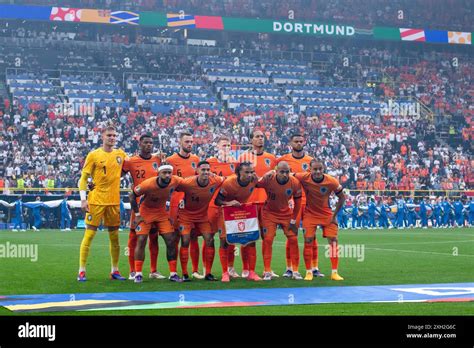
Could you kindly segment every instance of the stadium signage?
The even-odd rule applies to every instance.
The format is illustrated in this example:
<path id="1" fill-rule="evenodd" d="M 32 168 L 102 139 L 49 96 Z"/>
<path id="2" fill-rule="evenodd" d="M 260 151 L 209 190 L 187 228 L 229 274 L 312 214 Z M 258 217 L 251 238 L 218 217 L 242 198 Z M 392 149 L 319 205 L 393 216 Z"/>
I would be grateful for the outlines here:
<path id="1" fill-rule="evenodd" d="M 351 26 L 321 24 L 307 23 L 289 22 L 285 22 L 273 21 L 273 32 L 298 33 L 306 34 L 325 35 L 347 36 L 351 36 L 355 35 L 355 28 Z"/>

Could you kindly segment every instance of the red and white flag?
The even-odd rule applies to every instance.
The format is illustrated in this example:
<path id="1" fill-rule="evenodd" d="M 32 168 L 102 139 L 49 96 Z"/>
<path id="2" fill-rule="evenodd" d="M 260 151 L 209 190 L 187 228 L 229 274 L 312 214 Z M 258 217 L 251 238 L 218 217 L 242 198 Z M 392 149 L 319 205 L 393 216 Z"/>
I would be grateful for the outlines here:
<path id="1" fill-rule="evenodd" d="M 426 41 L 425 34 L 424 30 L 422 29 L 401 28 L 400 28 L 399 27 L 401 38 L 401 40 L 406 41 L 415 41 L 424 42 Z"/>
<path id="2" fill-rule="evenodd" d="M 239 243 L 244 245 L 258 240 L 260 234 L 258 218 L 257 206 L 253 204 L 249 205 L 244 205 L 240 207 L 223 207 L 225 231 L 228 243 L 233 244 Z"/>

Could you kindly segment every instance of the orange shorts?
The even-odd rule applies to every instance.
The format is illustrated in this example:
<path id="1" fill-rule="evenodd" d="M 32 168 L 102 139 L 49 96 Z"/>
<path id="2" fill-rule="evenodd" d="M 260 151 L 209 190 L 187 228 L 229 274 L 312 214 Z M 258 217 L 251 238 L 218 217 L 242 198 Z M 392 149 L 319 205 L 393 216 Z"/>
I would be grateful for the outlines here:
<path id="1" fill-rule="evenodd" d="M 331 223 L 331 217 L 324 219 L 315 219 L 311 217 L 303 217 L 303 229 L 305 238 L 311 238 L 315 237 L 317 228 L 319 225 L 322 229 L 323 233 L 323 237 L 326 238 L 337 237 L 338 233 L 338 225 L 334 223 Z"/>
<path id="2" fill-rule="evenodd" d="M 211 226 L 211 224 L 207 221 L 198 222 L 182 221 L 181 221 L 178 216 L 178 221 L 176 225 L 180 235 L 190 235 L 192 230 L 194 229 L 198 236 L 204 234 L 202 233 L 206 233 L 208 234 L 213 233 Z"/>
<path id="3" fill-rule="evenodd" d="M 135 230 L 136 226 L 134 226 L 135 222 L 135 214 L 133 210 L 131 210 L 130 227 L 130 233 L 135 233 L 137 232 Z M 152 228 L 150 231 L 151 234 L 158 232 L 156 228 Z"/>
<path id="4" fill-rule="evenodd" d="M 143 216 L 144 220 L 136 226 L 135 230 L 138 235 L 147 235 L 154 232 L 153 230 L 156 229 L 157 232 L 161 234 L 173 233 L 174 229 L 169 219 L 163 220 L 161 215 L 160 218 L 153 216 L 151 217 L 147 216 Z"/>
<path id="5" fill-rule="evenodd" d="M 278 226 L 279 224 L 287 237 L 296 235 L 290 229 L 290 224 L 291 216 L 286 219 L 282 219 L 281 217 L 275 216 L 264 211 L 262 212 L 260 223 L 262 228 L 262 238 L 265 238 L 267 236 L 273 238 L 275 237 Z"/>
<path id="6" fill-rule="evenodd" d="M 209 207 L 208 212 L 208 219 L 211 226 L 211 229 L 212 233 L 217 233 L 221 234 L 222 233 L 223 225 L 219 223 L 220 208 L 218 207 Z"/>

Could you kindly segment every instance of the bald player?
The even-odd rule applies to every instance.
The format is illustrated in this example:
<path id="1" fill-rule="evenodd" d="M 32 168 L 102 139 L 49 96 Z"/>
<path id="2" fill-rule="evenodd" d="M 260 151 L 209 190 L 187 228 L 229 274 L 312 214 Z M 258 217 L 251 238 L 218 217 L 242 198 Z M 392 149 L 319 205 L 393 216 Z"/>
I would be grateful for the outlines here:
<path id="1" fill-rule="evenodd" d="M 197 165 L 200 161 L 199 157 L 191 153 L 193 146 L 193 135 L 188 132 L 184 132 L 179 135 L 179 151 L 166 159 L 166 162 L 173 166 L 173 175 L 183 178 L 191 177 L 196 175 Z M 204 279 L 203 275 L 199 274 L 198 270 L 199 262 L 199 250 L 198 237 L 194 231 L 191 233 L 190 251 L 193 270 L 192 276 L 197 279 Z M 176 193 L 171 197 L 170 208 L 170 215 L 172 223 L 175 224 L 179 207 L 183 205 L 184 193 Z"/>
<path id="2" fill-rule="evenodd" d="M 215 204 L 219 207 L 232 206 L 240 206 L 249 203 L 249 199 L 253 192 L 257 183 L 254 166 L 249 162 L 241 162 L 236 169 L 236 174 L 229 177 L 225 180 L 221 187 L 218 195 L 215 200 Z M 223 212 L 220 208 L 218 223 L 219 221 L 220 245 L 219 254 L 222 267 L 222 282 L 230 282 L 230 277 L 228 271 L 228 246 L 224 224 Z M 249 263 L 249 273 L 247 277 L 248 280 L 261 281 L 261 278 L 255 273 L 256 259 L 256 253 L 255 242 L 248 244 L 246 247 L 248 251 Z"/>
<path id="3" fill-rule="evenodd" d="M 147 179 L 158 175 L 158 169 L 161 164 L 161 158 L 152 155 L 153 147 L 153 139 L 151 134 L 147 133 L 139 137 L 139 154 L 130 158 L 125 160 L 122 170 L 125 173 L 129 173 L 132 178 L 132 189 Z M 164 279 L 165 277 L 157 270 L 158 246 L 158 235 L 155 230 L 151 230 L 149 236 L 150 266 L 150 271 L 149 278 L 156 279 Z M 137 237 L 135 229 L 135 215 L 132 209 L 131 214 L 129 240 L 128 239 L 130 275 L 128 279 L 133 280 L 135 276 L 135 261 L 134 256 L 137 243 Z"/>
<path id="4" fill-rule="evenodd" d="M 135 251 L 135 283 L 140 283 L 143 281 L 142 270 L 145 254 L 144 252 L 149 233 L 155 227 L 164 240 L 167 248 L 167 257 L 170 273 L 169 280 L 176 282 L 182 282 L 181 278 L 177 274 L 177 234 L 171 223 L 169 212 L 166 208 L 166 203 L 170 198 L 183 179 L 177 176 L 172 175 L 173 166 L 165 164 L 159 167 L 158 172 L 158 176 L 150 178 L 137 185 L 129 195 L 132 208 L 135 214 L 135 219 L 137 238 L 137 245 Z M 137 197 L 141 197 L 140 201 L 140 205 L 137 204 Z"/>
<path id="5" fill-rule="evenodd" d="M 222 135 L 217 140 L 217 157 L 212 157 L 207 160 L 210 164 L 211 172 L 221 177 L 226 178 L 232 175 L 234 175 L 236 167 L 238 163 L 235 158 L 231 154 L 231 140 L 228 136 Z M 217 232 L 218 208 L 215 204 L 214 201 L 217 196 L 218 192 L 216 192 L 209 206 L 209 221 L 214 232 Z M 229 267 L 228 271 L 231 278 L 237 278 L 241 276 L 236 272 L 234 267 L 235 251 L 235 247 L 233 244 L 229 244 L 227 248 L 228 254 L 228 263 Z M 203 256 L 205 253 L 205 243 L 203 246 Z"/>
<path id="6" fill-rule="evenodd" d="M 208 215 L 209 204 L 214 196 L 219 190 L 224 178 L 214 175 L 211 176 L 210 165 L 208 161 L 202 161 L 198 163 L 197 170 L 198 175 L 187 178 L 183 180 L 176 190 L 185 194 L 184 199 L 185 202 L 184 207 L 179 209 L 177 219 L 177 227 L 181 237 L 180 258 L 183 275 L 183 281 L 190 281 L 187 269 L 190 235 L 192 230 L 195 230 L 203 236 L 206 248 L 204 250 L 203 261 L 205 265 L 205 280 L 213 281 L 217 279 L 211 273 L 215 253 L 214 242 L 214 235 L 216 231 L 212 230 Z"/>
<path id="7" fill-rule="evenodd" d="M 304 257 L 306 268 L 306 275 L 304 279 L 309 281 L 313 279 L 312 261 L 313 245 L 312 245 L 318 225 L 323 229 L 323 237 L 327 238 L 330 248 L 330 257 L 332 269 L 331 278 L 333 280 L 340 281 L 344 279 L 338 274 L 338 250 L 337 245 L 338 241 L 337 237 L 338 233 L 337 215 L 345 202 L 345 197 L 343 189 L 338 180 L 331 176 L 324 173 L 325 169 L 324 163 L 318 159 L 313 159 L 310 164 L 310 173 L 298 173 L 294 176 L 300 181 L 307 198 L 307 204 L 303 216 L 303 227 L 305 240 L 304 247 Z M 337 204 L 334 213 L 329 205 L 329 197 L 333 191 L 338 198 Z"/>
<path id="8" fill-rule="evenodd" d="M 262 218 L 261 224 L 262 226 L 263 240 L 264 275 L 263 279 L 268 281 L 272 279 L 271 265 L 273 240 L 274 240 L 278 225 L 282 228 L 289 242 L 291 252 L 292 264 L 292 278 L 298 280 L 303 280 L 302 276 L 298 272 L 299 263 L 298 240 L 297 241 L 298 228 L 296 224 L 296 219 L 300 212 L 301 206 L 302 189 L 298 179 L 290 175 L 290 168 L 287 162 L 281 160 L 276 168 L 276 175 L 266 175 L 259 179 L 257 186 L 265 189 L 267 195 L 267 199 L 263 207 L 261 216 Z M 290 209 L 289 204 L 290 199 L 294 199 L 294 210 Z"/>
<path id="9" fill-rule="evenodd" d="M 253 163 L 257 177 L 260 178 L 275 167 L 276 162 L 276 158 L 274 155 L 264 151 L 265 139 L 263 131 L 259 130 L 254 130 L 250 135 L 250 139 L 252 147 L 250 151 L 245 152 L 239 156 L 239 162 L 248 162 Z M 267 198 L 264 188 L 257 188 L 252 194 L 248 201 L 252 203 L 257 204 L 259 216 L 259 221 L 261 218 L 261 210 Z M 242 246 L 242 258 L 243 266 L 242 277 L 245 278 L 248 276 L 249 264 L 249 257 L 247 254 L 249 250 L 247 246 Z M 277 277 L 279 276 L 272 272 L 272 277 Z"/>
<path id="10" fill-rule="evenodd" d="M 309 172 L 310 163 L 313 158 L 305 153 L 304 148 L 306 144 L 305 137 L 300 133 L 296 132 L 291 135 L 289 144 L 292 149 L 291 153 L 284 155 L 277 159 L 277 163 L 284 161 L 288 163 L 292 173 L 304 173 Z M 317 239 L 315 236 L 313 243 L 313 258 L 312 263 L 313 275 L 317 277 L 323 277 L 324 275 L 319 271 L 318 264 L 318 248 Z M 282 277 L 292 277 L 291 261 L 289 244 L 287 239 L 286 246 L 286 270 Z M 296 220 L 296 224 L 299 228 L 301 221 L 301 217 L 306 205 L 306 197 L 303 191 L 302 202 L 302 209 Z M 299 254 L 299 247 L 298 252 Z"/>

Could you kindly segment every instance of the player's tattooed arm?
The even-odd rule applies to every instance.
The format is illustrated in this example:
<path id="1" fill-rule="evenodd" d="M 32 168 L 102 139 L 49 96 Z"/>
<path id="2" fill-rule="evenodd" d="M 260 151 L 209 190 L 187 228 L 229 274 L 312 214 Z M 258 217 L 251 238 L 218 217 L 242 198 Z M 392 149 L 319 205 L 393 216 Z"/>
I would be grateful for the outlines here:
<path id="1" fill-rule="evenodd" d="M 129 199 L 131 206 L 132 211 L 135 213 L 135 217 L 134 222 L 136 226 L 137 224 L 144 220 L 143 219 L 140 215 L 139 210 L 139 208 L 137 202 L 137 197 L 136 195 L 132 190 L 129 194 Z"/>
<path id="2" fill-rule="evenodd" d="M 227 202 L 223 200 L 225 200 L 225 196 L 220 193 L 219 193 L 215 200 L 216 207 L 217 206 L 241 206 L 241 203 L 236 200 L 232 200 Z"/>

